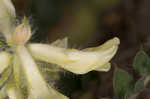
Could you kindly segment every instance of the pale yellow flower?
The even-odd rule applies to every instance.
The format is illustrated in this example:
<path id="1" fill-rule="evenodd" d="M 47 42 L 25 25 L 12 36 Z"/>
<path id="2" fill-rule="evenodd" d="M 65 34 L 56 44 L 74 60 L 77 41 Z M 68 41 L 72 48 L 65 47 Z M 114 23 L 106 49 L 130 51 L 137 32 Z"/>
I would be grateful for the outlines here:
<path id="1" fill-rule="evenodd" d="M 0 72 L 1 74 L 4 70 L 5 69 L 10 65 L 11 59 L 11 55 L 9 53 L 5 52 L 0 52 Z"/>
<path id="2" fill-rule="evenodd" d="M 0 0 L 0 32 L 1 32 L 6 36 L 10 36 L 8 34 L 12 31 L 14 20 L 16 16 L 15 9 L 13 5 L 12 4 L 11 0 Z"/>
<path id="3" fill-rule="evenodd" d="M 16 25 L 16 15 L 14 7 L 11 1 L 12 0 L 0 0 L 0 31 L 6 39 L 7 43 L 10 48 L 4 52 L 0 52 L 0 73 L 2 73 L 2 77 L 0 79 L 0 87 L 3 87 L 4 91 L 0 90 L 0 98 L 4 99 L 6 95 L 7 96 L 11 99 L 68 99 L 68 98 L 55 90 L 55 89 L 48 85 L 41 73 L 37 65 L 27 49 L 26 50 L 25 43 L 30 39 L 31 35 L 31 28 L 26 17 L 23 19 L 22 23 L 17 26 Z M 23 91 L 28 91 L 26 97 Z M 23 89 L 27 87 L 27 90 Z"/>
<path id="4" fill-rule="evenodd" d="M 23 68 L 24 71 L 26 76 L 27 76 L 27 81 L 29 89 L 29 99 L 56 99 L 54 98 L 59 99 L 66 99 L 68 98 L 63 95 L 57 92 L 52 88 L 49 86 L 48 85 L 42 76 L 39 70 L 38 69 L 38 68 L 32 57 L 29 53 L 25 47 L 20 45 L 20 46 L 17 47 L 16 51 L 19 58 L 17 58 L 21 61 Z"/>
<path id="5" fill-rule="evenodd" d="M 90 71 L 96 70 L 99 71 L 108 71 L 110 68 L 110 61 L 114 55 L 115 55 L 118 48 L 118 46 L 120 42 L 118 38 L 116 37 L 108 41 L 102 45 L 97 47 L 84 49 L 83 50 L 71 49 L 67 48 L 67 38 L 66 38 L 62 40 L 58 40 L 51 44 L 52 45 L 44 44 L 27 44 L 27 41 L 30 39 L 31 35 L 31 28 L 25 16 L 22 22 L 22 23 L 16 26 L 16 23 L 12 23 L 16 21 L 16 15 L 15 10 L 10 0 L 0 0 L 0 32 L 2 32 L 7 42 L 6 42 L 9 47 L 9 50 L 4 51 L 0 53 L 0 73 L 2 73 L 2 77 L 0 79 L 0 87 L 5 90 L 0 90 L 0 98 L 5 98 L 6 94 L 10 99 L 67 99 L 69 98 L 60 93 L 50 86 L 49 86 L 45 80 L 34 59 L 34 58 L 38 60 L 54 64 L 56 64 L 62 68 L 77 74 L 84 74 Z"/>
<path id="6" fill-rule="evenodd" d="M 29 46 L 28 48 L 31 53 L 33 57 L 39 60 L 44 61 L 51 63 L 57 64 L 61 66 L 63 68 L 77 74 L 83 74 L 93 70 L 104 71 L 108 71 L 110 68 L 110 64 L 109 62 L 115 54 L 118 48 L 118 46 L 120 42 L 118 38 L 113 38 L 113 39 L 108 41 L 102 45 L 98 47 L 90 48 L 81 50 L 73 49 L 68 49 L 54 46 L 43 44 L 29 44 Z"/>
<path id="7" fill-rule="evenodd" d="M 0 0 L 0 18 L 5 18 L 12 17 L 16 17 L 15 9 L 11 1 L 12 0 Z"/>
<path id="8" fill-rule="evenodd" d="M 20 92 L 19 91 L 15 86 L 12 85 L 10 86 L 9 87 L 6 92 L 7 92 L 7 94 L 9 98 L 10 99 L 23 99 L 23 98 Z"/>

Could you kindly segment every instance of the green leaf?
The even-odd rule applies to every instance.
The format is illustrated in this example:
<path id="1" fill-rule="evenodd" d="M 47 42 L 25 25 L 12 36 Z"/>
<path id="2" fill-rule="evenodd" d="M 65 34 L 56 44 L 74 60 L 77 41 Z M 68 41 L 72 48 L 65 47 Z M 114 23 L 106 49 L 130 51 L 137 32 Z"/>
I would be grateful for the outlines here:
<path id="1" fill-rule="evenodd" d="M 149 75 L 150 73 L 150 60 L 148 56 L 145 52 L 141 50 L 142 51 L 139 51 L 136 55 L 134 59 L 133 65 L 136 72 L 143 76 Z"/>
<path id="2" fill-rule="evenodd" d="M 128 93 L 127 91 L 123 99 L 130 99 L 131 94 L 130 90 Z"/>
<path id="3" fill-rule="evenodd" d="M 132 78 L 127 72 L 123 71 L 122 70 L 117 68 L 115 71 L 114 76 L 113 84 L 114 88 L 116 94 L 118 95 L 119 99 L 125 99 L 123 98 L 127 96 L 126 95 L 131 93 L 133 90 L 134 86 L 134 82 Z"/>
<path id="4" fill-rule="evenodd" d="M 144 79 L 140 79 L 136 82 L 134 90 L 136 93 L 140 93 L 144 88 Z"/>

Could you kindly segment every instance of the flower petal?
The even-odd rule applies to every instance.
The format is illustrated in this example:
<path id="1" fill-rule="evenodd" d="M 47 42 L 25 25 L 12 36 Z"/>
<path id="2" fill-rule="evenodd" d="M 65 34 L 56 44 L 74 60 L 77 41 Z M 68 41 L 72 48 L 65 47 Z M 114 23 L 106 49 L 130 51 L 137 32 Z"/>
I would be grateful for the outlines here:
<path id="1" fill-rule="evenodd" d="M 49 86 L 47 84 L 41 74 L 40 71 L 39 71 L 37 66 L 33 59 L 30 55 L 28 51 L 25 47 L 20 45 L 20 46 L 17 47 L 16 51 L 18 56 L 19 56 L 22 66 L 24 70 L 28 85 L 29 89 L 28 87 L 29 93 L 29 98 L 27 99 L 68 99 L 67 97 L 59 93 Z"/>
<path id="2" fill-rule="evenodd" d="M 1 88 L 0 93 L 0 99 L 5 99 L 7 96 L 6 90 L 6 86 L 3 86 L 3 88 Z"/>
<path id="3" fill-rule="evenodd" d="M 1 8 L 0 13 L 0 18 L 4 17 L 8 17 L 6 16 L 11 17 L 16 17 L 15 9 L 11 1 L 12 0 L 0 0 L 0 10 Z"/>
<path id="4" fill-rule="evenodd" d="M 62 39 L 59 39 L 51 43 L 52 46 L 60 47 L 65 48 L 69 47 L 68 46 L 68 38 L 66 37 Z"/>
<path id="5" fill-rule="evenodd" d="M 11 1 L 12 0 L 0 0 L 0 33 L 1 31 L 8 40 L 10 39 L 10 33 L 12 32 L 12 28 L 16 25 L 13 24 L 15 24 L 15 20 L 16 16 L 15 9 Z"/>
<path id="6" fill-rule="evenodd" d="M 118 38 L 113 38 L 102 45 L 97 47 L 85 49 L 83 50 L 69 49 L 61 48 L 44 44 L 30 44 L 28 48 L 31 53 L 33 57 L 39 60 L 43 61 L 60 65 L 63 68 L 74 73 L 79 74 L 83 74 L 96 69 L 99 68 L 103 68 L 103 66 L 110 61 L 115 54 L 118 48 L 118 46 L 120 42 Z"/>
<path id="7" fill-rule="evenodd" d="M 5 52 L 0 52 L 0 72 L 1 74 L 4 70 L 5 69 L 8 67 L 11 61 L 11 57 L 9 53 Z"/>
<path id="8" fill-rule="evenodd" d="M 106 65 L 100 66 L 101 67 L 94 70 L 96 71 L 105 71 L 106 72 L 110 70 L 111 66 L 111 64 L 109 63 L 104 64 Z"/>
<path id="9" fill-rule="evenodd" d="M 4 70 L 2 74 L 2 77 L 0 77 L 0 88 L 3 88 L 6 83 L 10 77 L 12 72 L 12 68 L 10 66 Z"/>
<path id="10" fill-rule="evenodd" d="M 17 55 L 14 55 L 13 62 L 13 71 L 14 81 L 16 84 L 17 89 L 19 90 L 22 95 L 22 97 L 25 97 L 22 99 L 26 99 L 28 94 L 27 85 L 27 83 L 24 72 L 23 73 L 23 69 L 21 65 L 20 61 L 18 61 L 19 59 Z"/>
<path id="11" fill-rule="evenodd" d="M 9 98 L 10 99 L 23 99 L 21 94 L 18 89 L 14 86 L 14 82 L 13 84 L 9 85 L 11 84 L 7 85 L 9 86 L 7 89 L 7 94 Z"/>
<path id="12" fill-rule="evenodd" d="M 69 59 L 70 58 L 66 55 L 65 51 L 67 50 L 64 48 L 54 46 L 50 46 L 46 44 L 29 44 L 29 51 L 30 51 L 32 56 L 33 56 L 37 59 L 49 62 L 50 63 L 59 64 L 69 62 L 73 62 L 73 60 Z"/>

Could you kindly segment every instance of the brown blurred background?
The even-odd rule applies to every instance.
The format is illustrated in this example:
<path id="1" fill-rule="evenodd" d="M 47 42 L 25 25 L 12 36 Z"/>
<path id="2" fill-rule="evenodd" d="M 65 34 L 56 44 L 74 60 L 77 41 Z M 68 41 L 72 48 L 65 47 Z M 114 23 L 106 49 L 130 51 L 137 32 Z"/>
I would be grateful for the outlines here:
<path id="1" fill-rule="evenodd" d="M 97 72 L 91 72 L 85 75 L 75 75 L 69 72 L 65 72 L 61 74 L 61 79 L 56 83 L 58 90 L 70 97 L 72 99 L 116 99 L 116 95 L 113 91 L 112 81 L 113 77 L 113 72 L 115 67 L 119 67 L 127 71 L 132 74 L 136 81 L 137 77 L 138 79 L 138 75 L 133 72 L 132 64 L 133 58 L 138 50 L 142 47 L 149 55 L 150 53 L 150 8 L 149 3 L 150 5 L 150 0 L 13 0 L 15 5 L 19 19 L 25 15 L 29 18 L 32 26 L 34 35 L 32 38 L 32 42 L 47 42 L 45 43 L 51 42 L 59 38 L 68 37 L 69 39 L 69 47 L 72 48 L 83 49 L 81 48 L 97 46 L 101 44 L 107 40 L 116 36 L 120 38 L 121 44 L 119 50 L 117 54 L 112 61 L 112 67 L 111 71 L 107 73 Z M 145 97 L 140 99 L 146 99 Z"/>

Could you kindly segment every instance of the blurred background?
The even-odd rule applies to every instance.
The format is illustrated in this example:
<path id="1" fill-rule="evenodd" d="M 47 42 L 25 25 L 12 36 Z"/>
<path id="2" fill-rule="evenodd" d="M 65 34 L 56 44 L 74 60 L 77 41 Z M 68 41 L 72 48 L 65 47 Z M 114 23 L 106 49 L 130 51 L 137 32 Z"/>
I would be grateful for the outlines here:
<path id="1" fill-rule="evenodd" d="M 149 3 L 150 5 L 150 0 L 13 0 L 18 14 L 18 19 L 21 19 L 25 14 L 29 18 L 32 26 L 34 35 L 32 39 L 33 42 L 42 42 L 49 43 L 54 41 L 60 38 L 68 37 L 69 41 L 69 47 L 72 48 L 82 49 L 88 47 L 93 47 L 99 45 L 103 43 L 107 40 L 112 38 L 116 36 L 120 38 L 121 44 L 118 52 L 111 62 L 112 64 L 112 70 L 106 73 L 104 72 L 91 72 L 87 74 L 83 75 L 75 75 L 69 72 L 60 73 L 61 77 L 56 83 L 56 88 L 61 92 L 68 96 L 72 99 L 115 99 L 116 96 L 113 90 L 113 84 L 112 80 L 113 78 L 113 74 L 115 67 L 119 67 L 127 71 L 132 74 L 136 81 L 138 77 L 133 71 L 132 64 L 133 58 L 138 50 L 142 48 L 150 55 L 150 8 Z M 145 97 L 140 99 L 146 99 Z M 146 92 L 149 94 L 150 92 Z"/>

